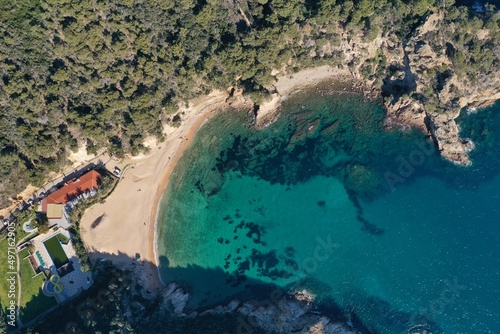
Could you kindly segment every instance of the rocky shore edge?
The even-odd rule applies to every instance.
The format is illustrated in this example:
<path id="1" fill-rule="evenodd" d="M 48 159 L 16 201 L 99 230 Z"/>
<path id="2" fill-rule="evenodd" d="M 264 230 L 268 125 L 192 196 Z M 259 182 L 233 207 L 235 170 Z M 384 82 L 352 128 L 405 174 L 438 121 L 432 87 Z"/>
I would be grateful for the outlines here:
<path id="1" fill-rule="evenodd" d="M 272 333 L 335 334 L 356 334 L 360 332 L 350 324 L 333 320 L 319 312 L 314 302 L 314 296 L 306 290 L 296 291 L 290 295 L 279 291 L 280 296 L 264 301 L 253 300 L 243 301 L 234 299 L 227 303 L 202 311 L 188 311 L 187 306 L 191 296 L 177 284 L 173 281 L 160 293 L 160 307 L 166 309 L 173 309 L 175 316 L 185 318 L 192 318 L 210 315 L 232 315 L 238 317 L 238 326 L 235 333 L 242 334 L 263 332 Z"/>
<path id="2" fill-rule="evenodd" d="M 291 75 L 286 78 L 291 81 L 299 81 L 300 83 L 293 86 L 293 88 L 281 87 L 279 82 L 282 78 L 278 78 L 277 84 L 272 89 L 271 99 L 260 104 L 255 104 L 255 111 L 254 126 L 258 129 L 264 128 L 275 122 L 281 114 L 282 108 L 282 104 L 290 97 L 298 93 L 305 91 L 321 94 L 357 94 L 361 95 L 367 100 L 381 100 L 380 92 L 369 84 L 353 77 L 340 69 L 323 66 L 313 70 L 311 69 L 305 71 L 313 75 L 308 80 L 303 78 L 302 71 L 297 75 Z M 320 74 L 325 72 L 332 73 L 326 77 Z"/>
<path id="3" fill-rule="evenodd" d="M 478 95 L 457 107 L 444 109 L 437 112 L 430 112 L 418 101 L 407 96 L 401 97 L 396 101 L 384 101 L 382 91 L 373 86 L 373 83 L 364 81 L 354 76 L 348 76 L 342 71 L 326 67 L 334 73 L 330 77 L 311 81 L 310 85 L 301 88 L 294 91 L 288 91 L 282 94 L 275 88 L 270 100 L 255 105 L 254 111 L 255 117 L 255 128 L 260 129 L 265 128 L 276 121 L 281 114 L 282 104 L 290 96 L 305 89 L 313 89 L 317 86 L 327 84 L 331 85 L 331 89 L 325 89 L 330 93 L 336 93 L 340 94 L 350 92 L 361 94 L 368 100 L 381 100 L 387 113 L 383 123 L 386 129 L 398 128 L 404 130 L 415 128 L 427 135 L 434 141 L 442 157 L 457 165 L 467 166 L 471 165 L 468 153 L 474 149 L 474 144 L 467 139 L 459 136 L 460 129 L 455 119 L 459 117 L 462 108 L 484 108 L 491 105 L 500 98 L 500 94 L 490 94 Z M 337 75 L 340 71 L 343 75 Z M 324 67 L 317 71 L 322 71 Z"/>
<path id="4" fill-rule="evenodd" d="M 343 54 L 342 63 L 335 66 L 326 65 L 310 69 L 296 69 L 293 65 L 273 70 L 271 74 L 276 78 L 276 83 L 265 88 L 273 94 L 271 100 L 257 106 L 255 110 L 257 128 L 266 126 L 275 120 L 279 114 L 281 102 L 290 95 L 298 82 L 313 85 L 326 79 L 355 80 L 363 89 L 363 93 L 383 99 L 383 103 L 386 110 L 385 126 L 389 128 L 396 127 L 407 129 L 411 127 L 419 129 L 433 139 L 442 157 L 456 164 L 466 166 L 471 164 L 468 154 L 474 146 L 469 140 L 460 137 L 460 130 L 456 120 L 463 108 L 482 108 L 490 106 L 500 99 L 500 76 L 497 68 L 486 74 L 479 74 L 475 77 L 464 76 L 459 70 L 454 68 L 453 56 L 446 50 L 452 48 L 451 44 L 434 37 L 442 30 L 445 19 L 442 12 L 430 14 L 411 36 L 403 38 L 393 33 L 380 34 L 371 41 L 367 41 L 360 36 L 353 36 L 342 27 L 338 27 L 339 45 L 325 45 L 321 53 L 315 53 L 310 56 L 327 59 L 337 54 Z M 482 29 L 482 39 L 489 31 Z M 306 43 L 315 43 L 312 39 Z"/>

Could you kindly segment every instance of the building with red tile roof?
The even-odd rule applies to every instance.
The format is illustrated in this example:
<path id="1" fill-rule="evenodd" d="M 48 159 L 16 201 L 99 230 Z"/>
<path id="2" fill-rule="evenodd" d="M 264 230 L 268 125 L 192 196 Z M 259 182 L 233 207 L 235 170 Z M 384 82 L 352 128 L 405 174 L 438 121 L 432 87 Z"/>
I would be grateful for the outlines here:
<path id="1" fill-rule="evenodd" d="M 48 204 L 64 204 L 81 195 L 92 189 L 98 190 L 99 184 L 102 177 L 98 172 L 93 170 L 75 179 L 74 179 L 66 183 L 63 187 L 56 191 L 50 194 L 42 200 L 42 211 L 47 213 L 47 208 Z"/>

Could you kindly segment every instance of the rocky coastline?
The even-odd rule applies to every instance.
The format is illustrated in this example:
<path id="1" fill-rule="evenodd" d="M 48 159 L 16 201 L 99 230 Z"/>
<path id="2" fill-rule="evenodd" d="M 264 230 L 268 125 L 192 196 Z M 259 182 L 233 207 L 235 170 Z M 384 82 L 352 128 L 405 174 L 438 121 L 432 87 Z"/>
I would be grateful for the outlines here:
<path id="1" fill-rule="evenodd" d="M 442 157 L 456 164 L 466 166 L 471 164 L 468 154 L 474 145 L 459 135 L 459 128 L 455 120 L 463 108 L 482 108 L 491 105 L 500 98 L 500 67 L 493 67 L 492 73 L 480 75 L 476 78 L 467 76 L 454 67 L 453 58 L 451 50 L 458 50 L 461 46 L 434 36 L 454 27 L 442 28 L 445 19 L 441 13 L 430 14 L 409 38 L 402 38 L 393 33 L 380 34 L 370 42 L 361 36 L 352 36 L 342 26 L 337 27 L 341 42 L 336 47 L 329 43 L 310 56 L 327 59 L 333 55 L 343 53 L 343 62 L 339 66 L 320 66 L 310 80 L 311 85 L 325 79 L 354 80 L 364 89 L 360 91 L 368 97 L 382 97 L 387 114 L 384 122 L 387 128 L 398 127 L 405 129 L 412 127 L 419 129 L 433 139 Z M 279 116 L 281 101 L 293 92 L 280 89 L 280 80 L 294 76 L 292 69 L 285 66 L 281 69 L 273 71 L 277 83 L 267 89 L 273 94 L 274 113 L 268 113 L 269 105 L 265 106 L 265 117 L 258 116 L 262 106 L 256 106 L 256 128 L 267 126 Z M 484 39 L 488 32 L 484 29 L 476 34 Z M 308 40 L 305 34 L 304 39 L 306 43 L 314 44 L 314 40 Z M 383 63 L 373 61 L 384 58 Z"/>
<path id="2" fill-rule="evenodd" d="M 265 301 L 252 300 L 242 301 L 234 299 L 224 305 L 219 305 L 203 311 L 188 311 L 189 293 L 185 292 L 177 283 L 170 283 L 160 295 L 161 308 L 167 310 L 173 308 L 175 316 L 183 318 L 192 318 L 214 315 L 229 315 L 237 317 L 238 328 L 236 330 L 238 334 L 262 333 L 275 333 L 334 334 L 355 334 L 359 332 L 350 324 L 339 321 L 334 321 L 327 316 L 323 315 L 318 311 L 314 302 L 314 296 L 309 292 L 305 290 L 296 291 L 290 295 L 279 291 L 279 298 L 271 298 Z"/>

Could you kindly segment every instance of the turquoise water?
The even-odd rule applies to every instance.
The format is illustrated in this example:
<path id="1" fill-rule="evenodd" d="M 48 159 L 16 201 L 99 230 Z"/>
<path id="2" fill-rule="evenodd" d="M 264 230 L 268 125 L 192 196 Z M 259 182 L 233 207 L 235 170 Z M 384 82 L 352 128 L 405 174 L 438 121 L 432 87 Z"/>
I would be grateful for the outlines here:
<path id="1" fill-rule="evenodd" d="M 304 287 L 314 292 L 325 311 L 333 308 L 364 323 L 364 332 L 384 333 L 497 333 L 499 328 L 500 270 L 499 196 L 500 192 L 500 103 L 475 115 L 463 115 L 460 120 L 463 136 L 473 139 L 477 146 L 472 155 L 473 165 L 467 168 L 455 166 L 441 159 L 432 145 L 422 134 L 415 132 L 386 131 L 382 130 L 383 109 L 354 94 L 330 95 L 325 89 L 295 96 L 284 104 L 283 116 L 274 124 L 263 130 L 253 131 L 250 115 L 236 109 L 222 114 L 202 128 L 175 170 L 161 203 L 158 228 L 160 273 L 164 282 L 176 281 L 185 284 L 192 294 L 191 307 L 204 307 L 224 301 L 236 294 L 270 299 L 269 290 L 275 285 L 291 290 Z"/>

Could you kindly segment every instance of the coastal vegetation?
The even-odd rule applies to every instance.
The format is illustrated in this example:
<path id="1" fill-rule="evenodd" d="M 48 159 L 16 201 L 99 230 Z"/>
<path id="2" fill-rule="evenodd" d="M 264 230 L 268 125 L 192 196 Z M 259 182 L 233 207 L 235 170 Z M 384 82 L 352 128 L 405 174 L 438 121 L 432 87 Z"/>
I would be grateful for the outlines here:
<path id="1" fill-rule="evenodd" d="M 1 309 L 0 313 L 2 317 L 0 328 L 1 328 L 5 326 L 7 322 L 5 316 L 7 313 L 7 308 L 9 305 L 9 291 L 10 285 L 6 278 L 0 281 L 0 301 Z M 8 240 L 5 236 L 1 236 L 0 243 L 0 271 L 3 273 L 9 272 L 8 268 L 9 264 L 8 259 L 8 246 L 9 248 Z M 15 284 L 16 288 L 19 285 Z M 0 334 L 2 330 L 0 329 Z"/>
<path id="2" fill-rule="evenodd" d="M 405 94 L 421 102 L 430 110 L 444 111 L 438 108 L 443 89 L 452 73 L 475 82 L 498 70 L 499 16 L 491 5 L 482 13 L 476 13 L 469 8 L 454 5 L 454 0 L 368 1 L 364 0 L 288 1 L 284 0 L 238 1 L 232 2 L 192 0 L 158 2 L 148 1 L 112 1 L 104 2 L 84 1 L 77 4 L 59 0 L 20 1 L 13 10 L 10 1 L 0 1 L 0 32 L 3 42 L 0 46 L 1 83 L 0 88 L 0 206 L 4 206 L 28 184 L 41 185 L 48 172 L 60 170 L 67 162 L 68 151 L 85 144 L 90 154 L 105 146 L 119 155 L 126 153 L 136 154 L 144 149 L 143 142 L 146 136 L 153 135 L 162 140 L 162 122 L 172 118 L 176 120 L 177 103 L 216 89 L 240 88 L 256 102 L 273 91 L 274 70 L 292 73 L 306 67 L 324 64 L 346 67 L 370 80 L 388 97 L 397 98 Z M 446 24 L 426 36 L 427 42 L 434 55 L 445 47 L 446 56 L 453 61 L 435 66 L 420 67 L 418 75 L 426 77 L 430 83 L 424 92 L 414 92 L 397 77 L 406 70 L 395 65 L 381 51 L 367 60 L 357 56 L 349 60 L 339 47 L 352 39 L 368 42 L 381 38 L 389 41 L 394 37 L 405 44 L 434 12 L 443 16 Z"/>

